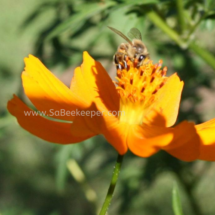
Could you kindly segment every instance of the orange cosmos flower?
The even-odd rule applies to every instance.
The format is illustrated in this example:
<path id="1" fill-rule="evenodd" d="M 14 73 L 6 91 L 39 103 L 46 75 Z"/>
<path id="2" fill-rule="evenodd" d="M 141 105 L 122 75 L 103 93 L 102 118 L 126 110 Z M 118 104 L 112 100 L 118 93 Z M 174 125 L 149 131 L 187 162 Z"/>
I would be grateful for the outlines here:
<path id="1" fill-rule="evenodd" d="M 161 61 L 157 64 L 153 64 L 151 60 L 146 59 L 142 66 L 138 68 L 134 67 L 133 63 L 128 61 L 128 69 L 117 70 L 117 80 L 116 87 L 105 70 L 100 63 L 91 58 L 87 52 L 84 52 L 82 65 L 75 69 L 74 76 L 71 82 L 70 89 L 66 86 L 57 78 L 35 57 L 31 55 L 25 59 L 25 69 L 22 74 L 22 80 L 25 93 L 37 109 L 49 116 L 49 118 L 38 115 L 28 107 L 15 95 L 8 103 L 8 111 L 17 118 L 19 124 L 25 129 L 31 133 L 47 141 L 63 144 L 76 143 L 84 140 L 99 134 L 103 134 L 110 144 L 122 155 L 129 149 L 135 154 L 142 157 L 147 157 L 152 155 L 162 149 L 174 156 L 185 161 L 191 161 L 197 159 L 215 161 L 215 119 L 196 126 L 191 122 L 185 121 L 174 127 L 173 126 L 177 118 L 183 83 L 176 74 L 166 77 L 166 66 L 161 70 Z M 56 120 L 51 120 L 51 117 Z"/>

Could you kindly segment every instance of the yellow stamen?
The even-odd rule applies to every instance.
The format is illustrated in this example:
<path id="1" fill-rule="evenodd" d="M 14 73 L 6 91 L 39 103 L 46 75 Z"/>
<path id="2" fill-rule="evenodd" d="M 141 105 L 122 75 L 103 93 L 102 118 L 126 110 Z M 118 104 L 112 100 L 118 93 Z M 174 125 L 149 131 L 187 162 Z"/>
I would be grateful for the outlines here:
<path id="1" fill-rule="evenodd" d="M 117 76 L 116 78 L 118 82 L 116 82 L 117 86 L 116 88 L 120 96 L 120 112 L 119 119 L 121 122 L 125 122 L 129 124 L 142 124 L 143 117 L 144 117 L 152 103 L 156 101 L 157 97 L 157 93 L 161 87 L 165 84 L 166 77 L 165 77 L 167 70 L 167 66 L 161 69 L 162 63 L 161 59 L 158 64 L 153 64 L 151 60 L 145 59 L 142 66 L 138 67 L 131 61 L 127 60 L 128 69 L 117 70 Z"/>

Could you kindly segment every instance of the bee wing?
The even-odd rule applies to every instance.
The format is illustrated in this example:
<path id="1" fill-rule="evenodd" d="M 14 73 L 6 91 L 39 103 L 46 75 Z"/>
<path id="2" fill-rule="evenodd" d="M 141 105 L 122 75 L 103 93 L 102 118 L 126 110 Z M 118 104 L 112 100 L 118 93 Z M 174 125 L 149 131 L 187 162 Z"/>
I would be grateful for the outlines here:
<path id="1" fill-rule="evenodd" d="M 128 33 L 128 37 L 131 39 L 138 39 L 142 41 L 142 36 L 140 31 L 136 28 L 131 28 L 129 32 Z"/>
<path id="2" fill-rule="evenodd" d="M 130 44 L 132 44 L 131 40 L 121 32 L 116 29 L 109 26 L 108 27 L 108 28 L 120 36 L 124 39 Z"/>

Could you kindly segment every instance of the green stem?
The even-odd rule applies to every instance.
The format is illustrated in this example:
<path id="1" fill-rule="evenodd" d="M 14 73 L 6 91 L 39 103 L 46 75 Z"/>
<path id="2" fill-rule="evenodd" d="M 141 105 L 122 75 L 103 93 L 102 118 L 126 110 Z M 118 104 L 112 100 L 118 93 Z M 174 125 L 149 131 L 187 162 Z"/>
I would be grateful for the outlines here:
<path id="1" fill-rule="evenodd" d="M 186 48 L 187 45 L 186 44 L 175 31 L 168 26 L 155 11 L 151 10 L 150 9 L 147 13 L 147 16 L 151 21 L 155 25 L 159 28 L 164 32 L 174 41 L 182 48 Z"/>
<path id="2" fill-rule="evenodd" d="M 189 46 L 190 49 L 194 52 L 206 62 L 214 69 L 215 69 L 215 57 L 212 55 L 205 49 L 199 46 L 194 42 L 191 42 Z"/>
<path id="3" fill-rule="evenodd" d="M 187 46 L 197 55 L 201 58 L 214 69 L 215 69 L 215 57 L 211 54 L 205 49 L 199 46 L 194 42 L 192 42 L 188 45 L 186 42 L 181 39 L 179 35 L 166 24 L 155 11 L 151 10 L 149 10 L 148 14 L 147 12 L 147 17 L 159 28 L 164 32 L 174 41 L 182 48 L 187 48 Z"/>
<path id="4" fill-rule="evenodd" d="M 114 190 L 117 182 L 118 178 L 122 163 L 123 159 L 123 155 L 118 154 L 117 160 L 116 163 L 112 177 L 109 187 L 106 197 L 100 212 L 99 215 L 105 215 L 111 202 L 113 195 Z"/>
<path id="5" fill-rule="evenodd" d="M 177 12 L 178 17 L 179 29 L 181 33 L 182 35 L 185 29 L 185 24 L 184 15 L 183 0 L 176 0 Z"/>
<path id="6" fill-rule="evenodd" d="M 200 18 L 199 19 L 195 24 L 195 26 L 194 24 L 192 28 L 191 28 L 189 33 L 187 37 L 187 40 L 189 40 L 189 39 L 195 31 L 202 21 L 203 20 L 204 20 L 207 15 L 208 14 L 205 14 Z"/>

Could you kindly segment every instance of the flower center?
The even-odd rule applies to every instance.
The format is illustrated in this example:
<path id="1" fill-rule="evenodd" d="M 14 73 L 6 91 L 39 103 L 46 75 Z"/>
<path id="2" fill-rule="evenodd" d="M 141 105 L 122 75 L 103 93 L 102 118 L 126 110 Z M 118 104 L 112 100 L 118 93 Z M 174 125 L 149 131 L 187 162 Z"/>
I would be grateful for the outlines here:
<path id="1" fill-rule="evenodd" d="M 143 119 L 149 110 L 152 105 L 156 100 L 159 89 L 164 85 L 167 78 L 165 77 L 167 70 L 167 66 L 161 69 L 162 63 L 161 59 L 157 64 L 153 64 L 151 60 L 145 59 L 140 67 L 135 66 L 136 64 L 130 60 L 126 60 L 127 67 L 121 65 L 120 69 L 117 69 L 117 76 L 116 78 L 118 82 L 116 82 L 117 86 L 116 88 L 120 96 L 120 111 L 119 118 L 120 122 L 125 122 L 129 124 L 142 124 Z"/>

